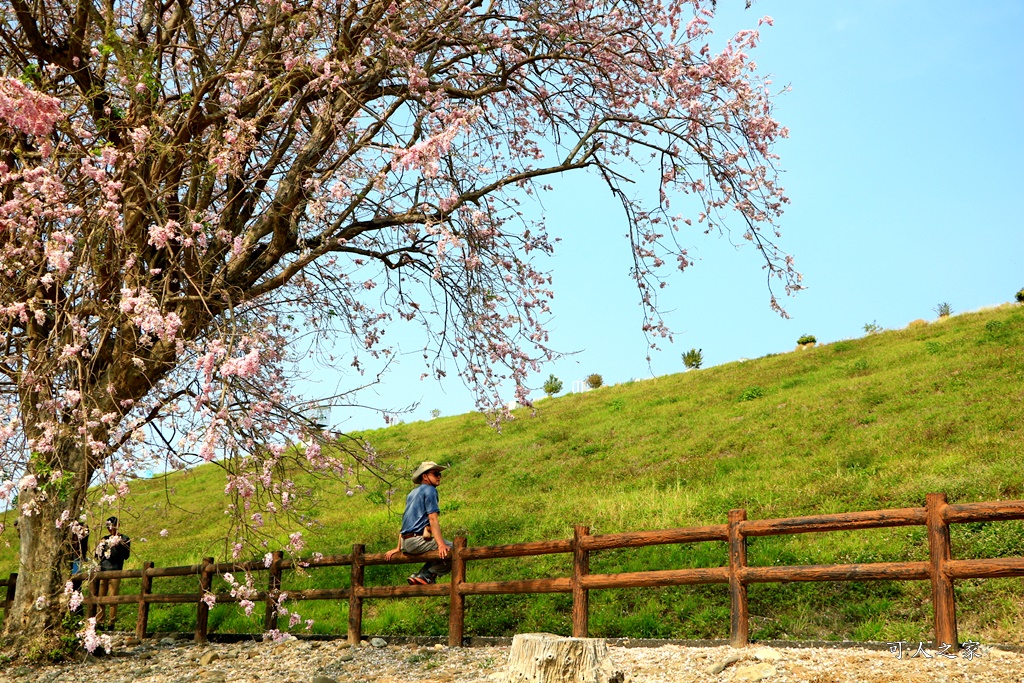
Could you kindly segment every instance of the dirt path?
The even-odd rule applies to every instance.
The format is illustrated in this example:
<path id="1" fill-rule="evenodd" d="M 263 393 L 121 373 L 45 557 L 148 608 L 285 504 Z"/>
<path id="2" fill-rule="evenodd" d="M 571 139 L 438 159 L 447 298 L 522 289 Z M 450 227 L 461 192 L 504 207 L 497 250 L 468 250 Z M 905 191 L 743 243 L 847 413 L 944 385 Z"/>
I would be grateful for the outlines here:
<path id="1" fill-rule="evenodd" d="M 292 640 L 281 643 L 213 644 L 199 646 L 182 641 L 149 639 L 140 643 L 118 636 L 109 655 L 57 666 L 7 666 L 0 674 L 2 683 L 332 683 L 501 683 L 509 646 L 450 648 L 439 646 L 393 645 L 352 648 L 342 641 L 312 641 Z M 983 647 L 948 659 L 933 650 L 917 653 L 917 643 L 899 652 L 853 648 L 691 647 L 667 644 L 657 647 L 611 647 L 611 656 L 617 667 L 626 673 L 627 683 L 720 683 L 761 680 L 771 683 L 873 683 L 878 682 L 921 683 L 1024 683 L 1024 654 Z"/>

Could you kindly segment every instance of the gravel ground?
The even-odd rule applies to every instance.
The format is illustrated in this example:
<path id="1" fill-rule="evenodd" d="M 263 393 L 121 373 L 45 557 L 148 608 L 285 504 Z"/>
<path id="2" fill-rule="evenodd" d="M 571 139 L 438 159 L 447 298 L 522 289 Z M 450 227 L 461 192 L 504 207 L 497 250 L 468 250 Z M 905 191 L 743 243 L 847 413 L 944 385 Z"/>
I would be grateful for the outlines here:
<path id="1" fill-rule="evenodd" d="M 325 641 L 291 640 L 280 643 L 209 644 L 200 646 L 174 638 L 148 639 L 140 643 L 125 636 L 115 636 L 111 654 L 59 666 L 8 666 L 0 675 L 2 683 L 71 683 L 86 682 L 121 683 L 405 683 L 502 683 L 509 652 L 509 646 L 450 648 L 439 646 L 367 644 L 354 649 L 341 640 Z M 656 647 L 609 647 L 613 663 L 626 674 L 627 683 L 670 683 L 747 681 L 827 683 L 907 682 L 912 683 L 1024 683 L 1024 654 L 981 646 L 968 660 L 964 650 L 954 659 L 944 658 L 933 650 L 911 657 L 919 647 L 916 642 L 901 652 L 856 648 L 800 648 L 752 646 L 745 648 L 663 645 Z"/>

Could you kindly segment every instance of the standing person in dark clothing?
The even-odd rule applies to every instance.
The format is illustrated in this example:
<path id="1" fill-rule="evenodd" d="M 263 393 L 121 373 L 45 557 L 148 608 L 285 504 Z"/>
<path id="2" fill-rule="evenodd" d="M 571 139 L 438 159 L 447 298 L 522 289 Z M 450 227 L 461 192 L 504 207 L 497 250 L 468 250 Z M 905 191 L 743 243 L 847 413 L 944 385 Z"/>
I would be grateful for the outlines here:
<path id="1" fill-rule="evenodd" d="M 109 533 L 96 545 L 95 556 L 100 559 L 100 571 L 121 570 L 130 553 L 130 537 L 119 533 L 119 523 L 117 517 L 112 516 L 106 520 L 106 527 Z M 120 579 L 104 579 L 100 581 L 99 597 L 115 596 L 119 593 Z M 109 618 L 107 628 L 112 629 L 116 619 L 117 605 L 110 605 Z M 101 604 L 98 609 L 97 616 L 97 625 L 104 621 L 105 609 L 106 605 Z"/>
<path id="2" fill-rule="evenodd" d="M 412 481 L 419 486 L 408 494 L 397 547 L 384 555 L 389 560 L 401 551 L 407 554 L 421 554 L 434 550 L 438 550 L 439 560 L 425 563 L 420 571 L 407 578 L 410 585 L 423 585 L 435 583 L 437 577 L 451 571 L 451 560 L 447 559 L 452 542 L 443 540 L 439 520 L 439 501 L 436 488 L 441 482 L 442 471 L 448 468 L 431 461 L 425 461 L 413 472 Z"/>

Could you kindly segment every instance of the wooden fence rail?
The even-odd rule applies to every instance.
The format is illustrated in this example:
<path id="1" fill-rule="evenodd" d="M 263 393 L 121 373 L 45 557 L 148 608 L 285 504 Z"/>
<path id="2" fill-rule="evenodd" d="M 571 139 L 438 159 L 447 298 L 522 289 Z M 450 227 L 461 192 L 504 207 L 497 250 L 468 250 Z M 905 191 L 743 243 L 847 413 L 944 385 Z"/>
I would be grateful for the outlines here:
<path id="1" fill-rule="evenodd" d="M 197 604 L 195 639 L 200 642 L 207 638 L 209 608 L 203 597 L 211 589 L 214 573 L 268 571 L 267 589 L 249 598 L 266 604 L 264 627 L 268 631 L 278 627 L 277 609 L 284 569 L 350 566 L 349 588 L 286 590 L 288 600 L 348 600 L 348 639 L 357 645 L 362 635 L 362 608 L 364 599 L 445 596 L 449 599 L 449 645 L 463 644 L 465 597 L 471 595 L 563 592 L 572 594 L 572 636 L 588 636 L 589 590 L 720 583 L 729 585 L 731 644 L 738 647 L 749 643 L 748 585 L 754 583 L 805 581 L 930 580 L 932 588 L 934 644 L 958 645 L 953 583 L 957 579 L 1024 576 L 1024 557 L 954 560 L 951 556 L 949 525 L 953 523 L 987 522 L 1024 519 L 1024 500 L 949 505 L 944 493 L 928 493 L 925 507 L 834 514 L 765 520 L 747 520 L 745 509 L 730 510 L 727 524 L 689 528 L 593 535 L 586 526 L 575 526 L 573 539 L 542 541 L 494 546 L 468 547 L 465 537 L 456 537 L 450 553 L 452 568 L 450 584 L 403 586 L 364 586 L 364 567 L 372 565 L 415 563 L 438 559 L 437 551 L 420 555 L 400 555 L 388 562 L 383 553 L 365 553 L 364 545 L 354 545 L 350 554 L 286 560 L 280 552 L 272 553 L 269 564 L 262 561 L 217 563 L 210 557 L 193 566 L 159 568 L 146 561 L 141 569 L 97 572 L 88 576 L 92 594 L 85 598 L 88 616 L 95 616 L 97 605 L 137 604 L 136 637 L 146 635 L 150 604 Z M 927 526 L 929 561 L 829 565 L 748 567 L 746 540 L 750 537 L 866 529 L 912 525 Z M 590 574 L 589 553 L 601 550 L 721 540 L 727 544 L 728 565 L 720 567 L 658 570 L 612 574 Z M 467 562 L 488 559 L 532 556 L 546 554 L 572 554 L 572 576 L 491 582 L 467 582 Z M 152 579 L 191 575 L 199 577 L 199 592 L 178 594 L 153 593 Z M 100 579 L 140 579 L 139 594 L 96 598 Z M 15 592 L 17 573 L 6 579 L 5 615 Z M 217 604 L 240 601 L 229 593 L 216 593 Z"/>

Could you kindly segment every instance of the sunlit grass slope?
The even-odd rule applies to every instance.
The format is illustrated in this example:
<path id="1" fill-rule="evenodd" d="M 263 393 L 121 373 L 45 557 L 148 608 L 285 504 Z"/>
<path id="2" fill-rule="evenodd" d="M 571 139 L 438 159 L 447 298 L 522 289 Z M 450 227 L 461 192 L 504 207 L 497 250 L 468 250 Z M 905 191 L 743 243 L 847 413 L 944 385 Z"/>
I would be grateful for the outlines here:
<path id="1" fill-rule="evenodd" d="M 745 508 L 752 519 L 923 505 L 927 492 L 946 492 L 951 502 L 1024 498 L 1024 433 L 1024 307 L 1006 306 L 919 326 L 767 357 L 540 401 L 535 413 L 523 408 L 498 433 L 476 413 L 401 425 L 364 434 L 390 463 L 411 467 L 425 458 L 453 464 L 440 489 L 444 535 L 466 534 L 471 546 L 570 537 L 573 524 L 586 524 L 596 533 L 723 523 L 730 508 Z M 750 586 L 753 638 L 889 640 L 924 640 L 931 629 L 928 582 L 864 582 Z M 149 558 L 159 565 L 190 563 L 205 555 L 224 557 L 223 477 L 211 466 L 135 484 L 140 495 L 123 515 L 123 529 L 135 538 L 132 567 Z M 595 636 L 727 638 L 729 600 L 725 586 L 592 591 L 590 628 Z M 928 556 L 924 528 L 894 529 L 751 539 L 748 561 L 761 565 L 922 560 Z M 396 492 L 397 509 L 387 509 L 369 478 L 369 493 L 348 497 L 336 485 L 319 485 L 312 515 L 320 522 L 307 533 L 314 550 L 345 553 L 357 541 L 373 553 L 392 547 L 407 483 Z M 1024 643 L 1024 586 L 1020 579 L 957 582 L 960 637 L 987 642 Z M 468 597 L 467 634 L 498 635 L 522 631 L 570 632 L 569 595 Z M 600 573 L 727 564 L 724 543 L 595 553 L 590 570 Z M 364 629 L 370 634 L 443 634 L 446 630 L 446 599 L 367 601 Z M 954 557 L 1024 556 L 1024 525 L 1007 522 L 954 526 Z M 470 581 L 568 575 L 566 556 L 470 563 Z M 315 618 L 314 632 L 344 632 L 347 615 L 344 603 L 298 603 L 303 619 Z M 157 606 L 150 611 L 154 629 L 190 628 L 194 608 Z M 285 588 L 346 585 L 346 570 L 317 570 L 306 578 L 286 578 Z M 227 606 L 215 608 L 210 623 L 221 631 L 259 630 Z M 403 583 L 409 567 L 369 567 L 367 583 Z M 14 568 L 13 549 L 2 549 L 0 569 Z M 189 586 L 156 582 L 157 591 L 174 592 Z M 124 624 L 133 623 L 134 610 L 122 609 Z"/>

